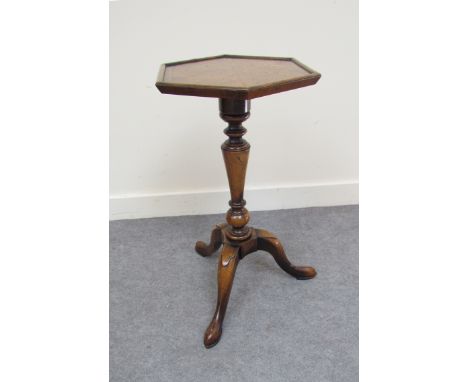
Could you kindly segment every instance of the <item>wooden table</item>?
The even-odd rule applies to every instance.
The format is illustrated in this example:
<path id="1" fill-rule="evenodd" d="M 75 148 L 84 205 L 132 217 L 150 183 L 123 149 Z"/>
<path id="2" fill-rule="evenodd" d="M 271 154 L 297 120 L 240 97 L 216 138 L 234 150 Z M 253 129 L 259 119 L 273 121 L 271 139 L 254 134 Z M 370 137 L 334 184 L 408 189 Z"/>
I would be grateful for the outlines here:
<path id="1" fill-rule="evenodd" d="M 223 55 L 170 63 L 161 66 L 156 86 L 162 93 L 171 94 L 219 98 L 220 117 L 229 124 L 223 131 L 229 137 L 221 146 L 229 183 L 231 198 L 226 216 L 227 223 L 218 224 L 213 227 L 209 244 L 200 241 L 196 243 L 195 250 L 202 256 L 210 256 L 222 246 L 218 267 L 218 295 L 215 313 L 205 333 L 204 342 L 207 349 L 217 344 L 222 334 L 222 326 L 238 261 L 247 255 L 258 250 L 263 250 L 271 254 L 279 266 L 286 272 L 300 280 L 311 279 L 317 274 L 313 267 L 294 266 L 289 261 L 278 238 L 274 234 L 262 229 L 255 229 L 248 226 L 249 215 L 243 195 L 250 145 L 243 137 L 247 130 L 241 124 L 249 117 L 251 99 L 315 84 L 320 78 L 320 74 L 292 58 L 261 57 L 247 56 Z"/>

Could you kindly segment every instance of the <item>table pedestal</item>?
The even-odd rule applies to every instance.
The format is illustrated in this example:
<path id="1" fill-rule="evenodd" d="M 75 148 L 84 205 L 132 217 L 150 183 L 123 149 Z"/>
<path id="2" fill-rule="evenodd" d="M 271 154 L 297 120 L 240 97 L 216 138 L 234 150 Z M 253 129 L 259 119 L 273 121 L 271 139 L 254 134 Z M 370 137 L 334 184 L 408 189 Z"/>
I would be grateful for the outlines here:
<path id="1" fill-rule="evenodd" d="M 278 265 L 286 272 L 300 280 L 311 279 L 317 274 L 313 267 L 302 267 L 292 265 L 288 259 L 279 240 L 271 233 L 262 229 L 255 229 L 248 226 L 249 215 L 243 195 L 250 144 L 243 137 L 247 130 L 241 125 L 250 116 L 250 100 L 219 99 L 220 117 L 229 124 L 224 131 L 229 138 L 221 145 L 229 183 L 231 198 L 229 203 L 230 207 L 226 215 L 226 223 L 217 225 L 213 228 L 209 244 L 200 241 L 196 243 L 195 250 L 202 256 L 209 256 L 223 246 L 218 265 L 218 295 L 215 313 L 205 333 L 204 343 L 207 348 L 214 346 L 221 339 L 223 321 L 227 307 L 237 265 L 240 259 L 250 253 L 260 250 L 266 251 L 272 255 Z"/>

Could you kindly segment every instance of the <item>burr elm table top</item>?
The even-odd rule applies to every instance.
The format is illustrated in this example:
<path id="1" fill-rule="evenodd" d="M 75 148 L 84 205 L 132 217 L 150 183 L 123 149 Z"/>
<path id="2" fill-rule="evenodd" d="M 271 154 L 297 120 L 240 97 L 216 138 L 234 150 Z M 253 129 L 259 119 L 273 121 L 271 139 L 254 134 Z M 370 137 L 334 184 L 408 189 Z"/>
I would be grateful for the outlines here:
<path id="1" fill-rule="evenodd" d="M 163 93 L 171 94 L 246 100 L 307 86 L 313 85 L 319 80 L 321 75 L 293 58 L 246 56 L 227 55 L 216 56 L 164 64 L 161 67 L 156 85 L 159 90 Z"/>

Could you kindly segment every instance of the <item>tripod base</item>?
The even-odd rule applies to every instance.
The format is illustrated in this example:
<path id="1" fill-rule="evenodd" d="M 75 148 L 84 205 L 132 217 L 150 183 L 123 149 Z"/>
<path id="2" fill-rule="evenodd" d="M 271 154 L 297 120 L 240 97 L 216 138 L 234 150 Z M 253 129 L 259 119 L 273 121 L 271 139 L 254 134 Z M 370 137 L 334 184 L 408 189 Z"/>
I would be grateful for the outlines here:
<path id="1" fill-rule="evenodd" d="M 265 230 L 259 229 L 251 229 L 251 235 L 247 240 L 239 241 L 230 239 L 229 225 L 225 224 L 219 224 L 214 227 L 211 234 L 211 239 L 209 244 L 199 241 L 196 244 L 195 249 L 200 255 L 205 257 L 214 253 L 223 245 L 218 264 L 218 295 L 215 313 L 212 320 L 205 333 L 204 342 L 205 347 L 210 348 L 217 344 L 221 338 L 222 330 L 222 326 L 238 262 L 245 256 L 258 250 L 263 250 L 271 254 L 276 262 L 283 270 L 299 280 L 304 280 L 313 278 L 317 273 L 313 267 L 295 266 L 290 263 L 279 240 L 271 233 Z"/>

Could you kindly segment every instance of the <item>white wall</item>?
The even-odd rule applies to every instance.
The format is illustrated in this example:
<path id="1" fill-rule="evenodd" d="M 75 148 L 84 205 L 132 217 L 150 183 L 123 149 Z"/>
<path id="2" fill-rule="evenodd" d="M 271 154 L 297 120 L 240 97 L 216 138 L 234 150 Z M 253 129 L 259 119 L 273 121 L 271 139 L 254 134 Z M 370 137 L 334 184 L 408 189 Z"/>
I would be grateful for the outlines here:
<path id="1" fill-rule="evenodd" d="M 322 205 L 352 204 L 358 202 L 358 7 L 357 0 L 222 1 L 218 0 L 182 1 L 178 0 L 150 1 L 133 0 L 110 2 L 110 219 L 222 212 L 227 210 L 228 188 L 220 147 L 226 137 L 222 131 L 226 124 L 218 117 L 218 99 L 167 95 L 160 94 L 154 85 L 161 63 L 226 53 L 294 57 L 320 72 L 323 76 L 317 85 L 252 100 L 251 118 L 244 123 L 249 132 L 245 137 L 251 144 L 245 196 L 250 210 L 289 208 Z"/>

